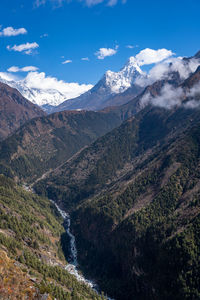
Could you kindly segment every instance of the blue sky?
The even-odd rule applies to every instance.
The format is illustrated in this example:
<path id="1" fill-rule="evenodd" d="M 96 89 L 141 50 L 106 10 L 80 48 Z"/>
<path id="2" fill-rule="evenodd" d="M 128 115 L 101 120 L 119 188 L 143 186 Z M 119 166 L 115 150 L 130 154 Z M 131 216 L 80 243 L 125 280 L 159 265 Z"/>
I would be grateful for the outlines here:
<path id="1" fill-rule="evenodd" d="M 161 1 L 155 0 L 128 0 L 124 1 L 120 0 L 38 0 L 11 0 L 1 0 L 0 9 L 0 22 L 1 26 L 0 49 L 1 72 L 6 72 L 8 68 L 15 66 L 22 68 L 26 66 L 32 66 L 37 67 L 39 72 L 44 72 L 48 76 L 52 76 L 70 82 L 89 83 L 93 84 L 97 82 L 106 70 L 110 69 L 116 71 L 120 69 L 129 57 L 135 55 L 144 48 L 158 49 L 163 48 L 171 50 L 181 56 L 190 56 L 200 50 L 200 20 L 199 16 L 200 6 L 200 0 L 165 0 Z M 10 36 L 2 31 L 8 27 L 18 29 L 22 28 L 27 31 Z M 108 53 L 114 55 L 99 59 L 95 54 L 101 48 L 109 48 Z M 28 45 L 36 48 L 27 52 L 12 46 Z M 14 72 L 20 76 L 25 76 L 26 72 Z M 63 61 L 73 61 L 63 65 Z M 82 58 L 89 58 L 83 61 Z"/>

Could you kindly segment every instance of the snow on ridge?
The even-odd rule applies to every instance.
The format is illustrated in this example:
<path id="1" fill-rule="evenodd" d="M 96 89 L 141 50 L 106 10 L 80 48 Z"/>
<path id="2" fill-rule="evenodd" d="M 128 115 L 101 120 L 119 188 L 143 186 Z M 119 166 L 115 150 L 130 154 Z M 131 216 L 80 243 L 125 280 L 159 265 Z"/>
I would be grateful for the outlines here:
<path id="1" fill-rule="evenodd" d="M 24 97 L 33 103 L 39 106 L 49 105 L 52 106 L 56 106 L 60 104 L 69 99 L 80 96 L 81 94 L 86 92 L 87 91 L 92 88 L 92 85 L 84 86 L 78 90 L 75 86 L 79 84 L 73 83 L 69 84 L 70 91 L 61 91 L 57 88 L 51 87 L 53 88 L 45 89 L 33 87 L 29 87 L 29 85 L 26 81 L 26 79 L 18 80 L 14 80 L 8 76 L 4 78 L 3 74 L 0 74 L 0 82 L 2 82 L 12 87 L 17 89 Z"/>
<path id="2" fill-rule="evenodd" d="M 140 68 L 135 57 L 130 57 L 127 62 L 122 69 L 118 72 L 114 72 L 109 70 L 105 73 L 103 77 L 94 87 L 91 85 L 80 85 L 76 83 L 66 83 L 61 80 L 59 81 L 55 78 L 45 76 L 44 72 L 39 73 L 37 72 L 30 72 L 25 79 L 16 80 L 8 73 L 0 73 L 0 81 L 4 82 L 12 87 L 17 89 L 23 96 L 33 103 L 43 107 L 46 105 L 57 106 L 67 100 L 73 99 L 89 91 L 93 92 L 95 90 L 102 95 L 103 98 L 108 97 L 114 94 L 122 93 L 134 84 L 137 78 L 145 76 L 143 72 Z"/>
<path id="3" fill-rule="evenodd" d="M 144 74 L 137 63 L 135 57 L 130 57 L 128 61 L 122 69 L 118 72 L 107 71 L 105 75 L 105 77 L 106 85 L 110 88 L 111 92 L 116 93 L 121 93 L 123 92 L 131 86 L 139 76 L 143 76 Z"/>

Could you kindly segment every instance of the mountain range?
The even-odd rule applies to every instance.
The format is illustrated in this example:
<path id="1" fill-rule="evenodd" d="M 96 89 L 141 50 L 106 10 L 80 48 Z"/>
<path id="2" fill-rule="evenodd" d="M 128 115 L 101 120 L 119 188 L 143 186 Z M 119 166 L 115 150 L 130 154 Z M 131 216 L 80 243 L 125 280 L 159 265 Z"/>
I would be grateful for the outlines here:
<path id="1" fill-rule="evenodd" d="M 45 85 L 44 81 L 45 79 L 43 73 L 31 72 L 23 79 L 15 79 L 6 74 L 1 73 L 0 78 L 0 82 L 4 83 L 18 90 L 23 96 L 34 104 L 40 106 L 43 110 L 47 110 L 53 107 L 58 105 L 63 102 L 67 99 L 69 99 L 69 94 L 78 95 L 82 92 L 88 90 L 93 85 L 85 85 L 79 86 L 79 93 L 77 90 L 77 84 L 69 83 L 67 88 L 63 89 L 64 81 L 59 82 L 58 80 L 59 87 L 53 85 L 53 82 L 51 87 Z M 40 77 L 39 80 L 40 84 L 42 81 L 42 86 L 38 86 L 38 75 Z M 32 83 L 36 79 L 37 83 Z M 50 79 L 54 82 L 54 78 Z M 71 91 L 73 88 L 73 94 Z"/>
<path id="2" fill-rule="evenodd" d="M 135 84 L 135 80 L 139 77 L 145 75 L 135 61 L 135 57 L 130 57 L 128 61 L 122 69 L 118 72 L 107 71 L 101 79 L 92 89 L 78 97 L 74 99 L 68 100 L 60 104 L 60 105 L 53 109 L 53 111 L 59 111 L 68 109 L 71 110 L 76 109 L 99 110 L 104 108 L 108 106 L 117 105 L 115 100 L 115 96 L 123 93 L 131 87 L 131 92 L 132 98 L 140 93 L 142 89 L 139 85 Z M 119 104 L 125 103 L 125 97 L 123 97 L 123 101 Z"/>
<path id="3" fill-rule="evenodd" d="M 21 94 L 30 101 L 40 106 L 45 112 L 50 113 L 66 110 L 100 110 L 110 106 L 123 105 L 141 93 L 145 86 L 147 86 L 158 80 L 160 75 L 160 79 L 165 78 L 169 78 L 171 73 L 178 72 L 185 79 L 189 73 L 193 71 L 198 64 L 199 56 L 199 51 L 195 56 L 188 58 L 179 58 L 165 65 L 166 71 L 155 76 L 155 73 L 151 78 L 151 76 L 142 71 L 135 57 L 130 57 L 127 62 L 119 72 L 107 71 L 99 81 L 89 90 L 77 97 L 70 99 L 67 94 L 62 92 L 57 88 L 52 87 L 47 89 L 38 88 L 34 87 L 30 87 L 30 82 L 26 78 L 22 80 L 12 80 L 4 77 L 0 77 L 0 81 L 18 89 Z"/>
<path id="4" fill-rule="evenodd" d="M 73 99 L 66 99 L 66 95 L 54 88 L 45 90 L 37 88 L 30 88 L 28 83 L 25 79 L 16 81 L 12 80 L 8 80 L 4 78 L 0 78 L 0 81 L 9 85 L 19 90 L 22 95 L 30 101 L 42 107 L 46 111 L 50 113 L 58 111 L 83 109 L 84 110 L 98 110 L 111 105 L 119 105 L 119 101 L 115 100 L 115 96 L 124 92 L 131 87 L 131 93 L 133 97 L 138 94 L 143 89 L 138 85 L 134 83 L 137 78 L 145 75 L 135 61 L 135 57 L 130 57 L 128 61 L 122 69 L 118 72 L 107 71 L 102 78 L 92 89 L 78 97 Z M 123 101 L 121 100 L 120 104 L 123 104 L 125 100 Z M 128 98 L 126 101 L 130 100 Z"/>
<path id="5" fill-rule="evenodd" d="M 79 266 L 86 277 L 95 279 L 101 290 L 116 300 L 175 299 L 200 299 L 200 169 L 200 51 L 195 56 L 174 61 L 168 63 L 164 73 L 155 80 L 144 74 L 131 58 L 120 72 L 107 72 L 99 82 L 89 91 L 77 98 L 66 101 L 77 110 L 56 112 L 47 115 L 39 108 L 22 97 L 18 91 L 1 83 L 0 98 L 3 106 L 25 107 L 34 112 L 25 122 L 23 109 L 19 119 L 22 123 L 3 135 L 0 144 L 0 187 L 0 208 L 3 219 L 0 223 L 0 255 L 11 266 L 10 257 L 14 258 L 14 263 L 25 270 L 26 279 L 21 282 L 30 284 L 30 274 L 34 274 L 36 284 L 33 288 L 35 292 L 59 299 L 98 299 L 94 292 L 78 283 L 63 270 L 63 255 L 69 255 L 69 241 L 63 233 L 62 223 L 55 211 L 55 207 L 47 198 L 55 201 L 60 207 L 71 215 L 71 229 L 76 238 Z M 11 113 L 4 109 L 4 121 L 0 126 L 2 133 L 6 129 Z M 28 185 L 34 189 L 35 194 L 23 191 L 21 186 Z M 60 265 L 51 270 L 50 262 L 56 260 Z"/>

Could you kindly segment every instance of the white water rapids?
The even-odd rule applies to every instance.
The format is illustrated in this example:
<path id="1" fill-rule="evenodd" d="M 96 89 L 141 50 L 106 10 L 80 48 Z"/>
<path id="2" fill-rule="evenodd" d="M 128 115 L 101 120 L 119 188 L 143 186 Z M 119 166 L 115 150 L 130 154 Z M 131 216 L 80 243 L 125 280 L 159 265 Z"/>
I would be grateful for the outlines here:
<path id="1" fill-rule="evenodd" d="M 71 263 L 66 265 L 65 269 L 71 274 L 75 276 L 79 282 L 80 281 L 81 281 L 85 283 L 91 287 L 92 288 L 96 290 L 97 286 L 93 281 L 88 280 L 84 278 L 84 276 L 79 273 L 77 267 L 78 267 L 77 256 L 77 250 L 76 245 L 75 236 L 71 233 L 70 228 L 71 223 L 69 214 L 62 210 L 60 208 L 53 200 L 52 202 L 56 207 L 58 211 L 64 220 L 65 222 L 65 228 L 68 235 L 70 239 L 70 251 Z"/>
<path id="2" fill-rule="evenodd" d="M 68 235 L 70 239 L 70 251 L 71 263 L 66 265 L 65 269 L 71 274 L 75 276 L 77 280 L 86 284 L 89 286 L 99 294 L 97 284 L 93 281 L 86 279 L 83 275 L 79 273 L 78 269 L 77 252 L 75 237 L 71 232 L 70 229 L 71 222 L 70 219 L 70 215 L 64 211 L 60 209 L 60 208 L 54 201 L 50 200 L 56 207 L 58 211 L 64 220 L 65 222 L 65 228 Z M 107 296 L 105 296 L 107 300 L 115 300 L 113 299 L 112 299 Z"/>
<path id="3" fill-rule="evenodd" d="M 49 199 L 55 206 L 63 219 L 65 224 L 65 229 L 70 239 L 70 256 L 71 260 L 70 264 L 67 264 L 65 268 L 70 274 L 75 276 L 78 281 L 84 283 L 90 287 L 98 294 L 99 294 L 99 290 L 98 286 L 94 281 L 86 279 L 78 270 L 77 252 L 75 236 L 71 233 L 70 228 L 71 223 L 70 216 L 70 215 L 61 209 L 53 200 Z M 24 183 L 23 188 L 27 191 L 32 193 L 36 193 L 35 192 L 32 187 L 29 186 L 25 184 Z M 115 300 L 105 295 L 103 296 L 108 300 Z"/>

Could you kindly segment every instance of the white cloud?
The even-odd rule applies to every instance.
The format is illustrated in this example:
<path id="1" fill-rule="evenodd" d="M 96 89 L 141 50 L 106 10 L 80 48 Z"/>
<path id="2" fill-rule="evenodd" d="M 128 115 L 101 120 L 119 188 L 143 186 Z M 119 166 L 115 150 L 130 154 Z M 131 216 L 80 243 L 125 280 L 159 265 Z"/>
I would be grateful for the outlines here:
<path id="1" fill-rule="evenodd" d="M 178 72 L 182 80 L 186 79 L 191 73 L 195 72 L 197 68 L 200 63 L 200 61 L 196 59 L 190 59 L 190 61 L 189 62 L 185 61 L 182 57 L 171 57 L 161 62 L 156 64 L 149 72 L 146 76 L 140 77 L 136 79 L 136 83 L 141 86 L 144 87 L 151 84 L 156 81 L 158 80 L 162 80 L 166 78 L 170 79 L 169 77 L 169 73 L 176 72 Z"/>
<path id="2" fill-rule="evenodd" d="M 94 54 L 96 55 L 98 59 L 102 60 L 106 57 L 112 56 L 116 54 L 117 52 L 118 47 L 117 45 L 115 49 L 109 48 L 101 48 Z"/>
<path id="3" fill-rule="evenodd" d="M 84 57 L 80 59 L 83 61 L 89 61 L 89 58 L 88 57 Z"/>
<path id="4" fill-rule="evenodd" d="M 72 60 L 65 60 L 65 61 L 61 63 L 64 64 L 72 63 Z"/>
<path id="5" fill-rule="evenodd" d="M 194 109 L 200 107 L 200 83 L 195 84 L 188 92 L 187 90 L 187 96 L 189 100 L 184 104 L 184 107 L 187 108 Z"/>
<path id="6" fill-rule="evenodd" d="M 200 83 L 198 83 L 194 85 L 190 91 L 189 94 L 190 97 L 196 97 L 200 98 Z"/>
<path id="7" fill-rule="evenodd" d="M 44 91 L 53 89 L 57 90 L 66 96 L 66 100 L 72 98 L 76 97 L 92 88 L 93 86 L 89 84 L 69 83 L 66 82 L 62 80 L 58 80 L 57 78 L 48 76 L 43 72 L 39 73 L 40 72 L 32 72 L 28 73 L 24 80 L 25 83 L 27 87 L 31 88 L 40 89 Z"/>
<path id="8" fill-rule="evenodd" d="M 80 0 L 78 1 L 84 2 L 87 6 L 91 6 L 96 5 L 102 3 L 106 3 L 106 5 L 111 7 L 116 5 L 119 2 L 123 4 L 127 3 L 126 2 L 126 0 L 120 0 L 122 1 L 118 0 Z"/>
<path id="9" fill-rule="evenodd" d="M 77 2 L 81 2 L 87 6 L 90 7 L 103 3 L 104 3 L 108 6 L 112 7 L 119 3 L 125 4 L 126 2 L 126 0 L 76 0 L 76 3 Z M 63 5 L 63 3 L 70 3 L 71 1 L 75 1 L 75 0 L 41 0 L 35 0 L 34 5 L 35 7 L 39 7 L 46 4 L 48 2 L 52 3 L 55 6 L 59 7 Z"/>
<path id="10" fill-rule="evenodd" d="M 184 104 L 184 107 L 190 109 L 195 109 L 199 107 L 200 105 L 200 101 L 192 100 L 191 100 Z"/>
<path id="11" fill-rule="evenodd" d="M 16 45 L 15 45 L 12 47 L 8 45 L 7 48 L 10 51 L 23 52 L 27 54 L 31 54 L 33 52 L 31 51 L 39 47 L 39 45 L 35 42 L 31 43 L 27 42 L 26 44 Z"/>
<path id="12" fill-rule="evenodd" d="M 8 81 L 15 81 L 19 79 L 14 75 L 9 73 L 4 72 L 0 72 L 0 79 L 2 79 Z"/>
<path id="13" fill-rule="evenodd" d="M 164 60 L 173 55 L 173 51 L 162 48 L 164 49 L 153 50 L 155 49 L 146 48 L 138 53 L 135 57 L 139 66 L 152 64 L 157 63 Z"/>
<path id="14" fill-rule="evenodd" d="M 144 95 L 140 101 L 142 107 L 144 107 L 149 104 L 154 105 L 152 106 L 162 107 L 167 109 L 171 109 L 175 106 L 180 106 L 191 109 L 194 109 L 200 106 L 200 83 L 195 84 L 190 90 L 180 87 L 176 87 L 176 88 L 171 85 L 167 83 L 166 83 L 161 90 L 160 94 L 159 95 L 154 97 L 148 92 Z M 183 102 L 184 99 L 187 102 Z"/>
<path id="15" fill-rule="evenodd" d="M 200 60 L 194 59 L 190 59 L 189 62 L 184 60 L 182 57 L 177 57 L 179 58 L 174 58 L 167 61 L 170 65 L 171 70 L 179 72 L 180 75 L 182 79 L 186 79 L 191 73 L 195 72 L 200 63 Z"/>
<path id="16" fill-rule="evenodd" d="M 20 68 L 16 66 L 13 66 L 8 69 L 6 70 L 9 72 L 15 73 L 19 72 Z"/>
<path id="17" fill-rule="evenodd" d="M 7 37 L 20 35 L 20 34 L 24 35 L 22 34 L 27 34 L 27 30 L 24 28 L 15 29 L 12 27 L 6 27 L 8 28 L 4 28 L 1 32 L 0 30 L 0 36 L 7 36 Z"/>
<path id="18" fill-rule="evenodd" d="M 33 66 L 28 66 L 21 68 L 20 68 L 16 66 L 13 66 L 11 67 L 6 71 L 14 73 L 21 72 L 30 72 L 37 71 L 38 69 L 37 67 Z"/>
<path id="19" fill-rule="evenodd" d="M 58 105 L 66 100 L 77 97 L 86 92 L 94 86 L 90 84 L 69 83 L 62 80 L 58 80 L 58 79 L 54 77 L 48 76 L 43 72 L 29 72 L 26 77 L 22 79 L 12 73 L 0 72 L 0 81 L 6 81 L 11 86 L 20 90 L 24 97 L 28 99 L 34 103 L 38 105 L 50 104 L 51 105 Z M 29 88 L 31 91 L 30 93 Z"/>
<path id="20" fill-rule="evenodd" d="M 103 0 L 81 0 L 81 2 L 83 2 L 88 6 L 90 7 L 91 6 L 99 4 L 105 1 Z"/>
<path id="21" fill-rule="evenodd" d="M 165 108 L 170 109 L 175 106 L 181 104 L 181 98 L 182 98 L 184 94 L 182 88 L 175 88 L 172 86 L 168 84 L 165 84 L 161 91 L 159 96 L 155 97 L 153 97 L 148 93 L 144 95 L 140 102 L 143 107 L 149 104 L 156 106 Z"/>
<path id="22" fill-rule="evenodd" d="M 129 49 L 133 49 L 140 46 L 137 45 L 128 45 L 125 47 Z"/>

